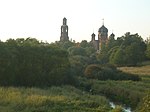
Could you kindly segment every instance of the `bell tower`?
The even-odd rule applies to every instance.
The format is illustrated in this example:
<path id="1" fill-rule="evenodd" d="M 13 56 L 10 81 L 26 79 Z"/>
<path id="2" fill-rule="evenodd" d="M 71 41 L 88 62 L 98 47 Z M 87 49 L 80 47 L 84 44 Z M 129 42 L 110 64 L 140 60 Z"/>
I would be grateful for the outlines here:
<path id="1" fill-rule="evenodd" d="M 60 41 L 69 41 L 68 32 L 67 20 L 64 16 L 63 21 L 63 25 L 61 27 L 61 32 Z"/>
<path id="2" fill-rule="evenodd" d="M 104 25 L 104 20 L 103 18 L 103 23 L 102 27 L 100 27 L 98 31 L 98 34 L 99 46 L 100 44 L 99 49 L 101 50 L 103 45 L 106 45 L 108 41 L 108 30 Z"/>

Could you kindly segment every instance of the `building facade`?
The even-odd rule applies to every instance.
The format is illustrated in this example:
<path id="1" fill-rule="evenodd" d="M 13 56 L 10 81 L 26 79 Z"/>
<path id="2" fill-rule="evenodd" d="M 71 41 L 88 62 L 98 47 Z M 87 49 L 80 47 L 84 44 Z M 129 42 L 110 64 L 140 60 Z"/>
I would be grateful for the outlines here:
<path id="1" fill-rule="evenodd" d="M 108 41 L 109 41 L 108 34 L 108 30 L 104 25 L 104 23 L 98 30 L 98 40 L 95 39 L 95 34 L 94 33 L 90 36 L 92 36 L 91 42 L 96 50 L 99 51 L 101 51 L 102 47 L 107 45 Z M 113 33 L 109 36 L 112 38 L 114 38 L 115 35 Z"/>

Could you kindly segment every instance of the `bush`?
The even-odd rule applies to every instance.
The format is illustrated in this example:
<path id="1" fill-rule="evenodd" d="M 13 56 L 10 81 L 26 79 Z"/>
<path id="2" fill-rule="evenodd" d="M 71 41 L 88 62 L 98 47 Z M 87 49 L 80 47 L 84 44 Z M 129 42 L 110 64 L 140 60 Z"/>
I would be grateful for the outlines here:
<path id="1" fill-rule="evenodd" d="M 149 112 L 150 110 L 150 91 L 143 99 L 138 108 L 137 112 Z"/>
<path id="2" fill-rule="evenodd" d="M 90 65 L 86 67 L 85 72 L 84 72 L 86 77 L 89 78 L 97 79 L 102 80 L 131 80 L 136 81 L 140 80 L 139 76 L 125 73 L 120 71 L 116 69 L 117 68 L 111 65 L 100 65 L 102 66 L 94 64 L 92 65 Z"/>

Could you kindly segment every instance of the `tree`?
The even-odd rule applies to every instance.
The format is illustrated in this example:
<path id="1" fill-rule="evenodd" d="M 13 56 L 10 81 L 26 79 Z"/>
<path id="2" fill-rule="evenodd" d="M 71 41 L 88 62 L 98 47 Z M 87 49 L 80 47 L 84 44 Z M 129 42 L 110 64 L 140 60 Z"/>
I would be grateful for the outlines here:
<path id="1" fill-rule="evenodd" d="M 114 60 L 115 54 L 119 48 L 119 46 L 116 46 L 114 47 L 108 51 L 109 61 L 110 64 L 114 64 Z"/>
<path id="2" fill-rule="evenodd" d="M 86 40 L 82 40 L 81 44 L 80 42 L 80 47 L 87 48 L 85 47 L 90 47 L 90 45 Z"/>
<path id="3" fill-rule="evenodd" d="M 70 64 L 68 56 L 68 52 L 65 50 L 63 50 L 58 47 L 47 45 L 46 46 L 42 43 L 40 43 L 35 39 L 27 38 L 29 39 L 15 39 L 17 40 L 10 39 L 4 43 L 0 43 L 0 85 L 7 86 L 47 86 L 65 84 L 71 83 L 73 82 L 73 78 L 70 74 L 70 70 L 71 70 Z"/>
<path id="4" fill-rule="evenodd" d="M 72 72 L 72 74 L 79 75 L 81 76 L 83 74 L 84 70 L 86 67 L 90 62 L 89 58 L 85 56 L 79 55 L 73 55 L 75 56 L 70 56 L 69 59 Z"/>
<path id="5" fill-rule="evenodd" d="M 126 65 L 138 65 L 136 64 L 142 62 L 145 58 L 145 48 L 143 49 L 141 44 L 135 42 L 125 48 L 125 57 Z"/>
<path id="6" fill-rule="evenodd" d="M 124 65 L 125 62 L 124 57 L 124 52 L 122 48 L 120 47 L 120 48 L 116 50 L 118 51 L 116 51 L 112 60 L 112 63 L 120 66 L 120 65 Z"/>
<path id="7" fill-rule="evenodd" d="M 77 55 L 86 56 L 87 54 L 86 55 L 86 50 L 84 48 L 80 47 L 73 46 L 75 47 L 70 47 L 68 50 L 68 51 L 71 56 Z"/>
<path id="8" fill-rule="evenodd" d="M 148 45 L 147 43 L 147 47 L 146 54 L 147 58 L 149 58 L 150 60 L 150 42 Z"/>
<path id="9" fill-rule="evenodd" d="M 113 64 L 119 65 L 120 66 L 125 65 L 130 66 L 134 66 L 138 64 L 139 63 L 140 63 L 145 60 L 145 57 L 146 45 L 143 40 L 138 34 L 133 34 L 132 36 L 128 31 L 125 35 L 119 38 L 118 38 L 116 42 L 119 41 L 121 42 L 120 45 L 119 49 L 113 51 L 109 56 L 109 62 Z"/>

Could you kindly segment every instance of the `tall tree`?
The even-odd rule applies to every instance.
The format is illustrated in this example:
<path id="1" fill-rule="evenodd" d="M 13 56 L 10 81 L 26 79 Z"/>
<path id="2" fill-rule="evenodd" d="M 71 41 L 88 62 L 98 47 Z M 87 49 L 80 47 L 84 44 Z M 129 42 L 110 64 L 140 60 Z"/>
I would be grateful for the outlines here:
<path id="1" fill-rule="evenodd" d="M 124 65 L 130 65 L 128 66 L 134 65 L 138 65 L 136 64 L 141 62 L 145 59 L 145 55 L 146 45 L 141 37 L 137 34 L 130 34 L 128 31 L 125 35 L 117 39 L 117 41 L 118 41 L 122 42 L 120 44 L 120 48 L 122 49 L 119 49 L 115 52 L 111 52 L 114 54 L 110 54 L 110 59 L 109 59 L 111 63 L 113 63 L 119 65 L 119 64 Z"/>

